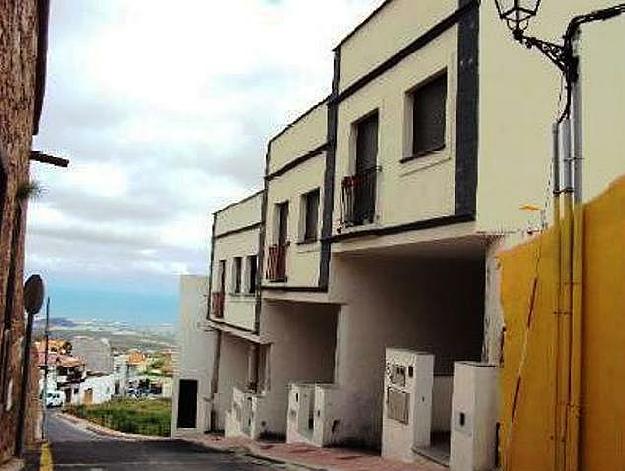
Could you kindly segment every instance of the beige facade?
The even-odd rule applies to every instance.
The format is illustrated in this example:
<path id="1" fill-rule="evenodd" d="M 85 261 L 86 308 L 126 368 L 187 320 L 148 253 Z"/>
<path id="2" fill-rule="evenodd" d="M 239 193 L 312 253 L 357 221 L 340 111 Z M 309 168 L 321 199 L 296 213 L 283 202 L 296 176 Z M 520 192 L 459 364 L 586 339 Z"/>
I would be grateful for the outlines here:
<path id="1" fill-rule="evenodd" d="M 212 293 L 210 318 L 214 321 L 248 331 L 254 331 L 256 322 L 257 270 L 258 266 L 259 242 L 261 227 L 261 210 L 263 198 L 263 193 L 258 193 L 216 213 L 214 217 L 214 231 L 212 243 L 211 289 Z"/>
<path id="2" fill-rule="evenodd" d="M 272 140 L 269 145 L 267 161 L 266 190 L 267 194 L 264 259 L 267 268 L 263 275 L 263 287 L 268 289 L 265 295 L 270 297 L 272 291 L 281 288 L 306 288 L 313 289 L 319 286 L 321 255 L 321 233 L 325 195 L 324 181 L 327 155 L 327 102 L 324 101 L 313 108 Z M 277 271 L 284 270 L 283 276 L 272 276 L 271 264 L 281 265 Z M 288 212 L 285 223 L 281 229 L 279 212 L 285 209 Z M 311 196 L 315 198 L 316 204 L 308 205 L 306 199 Z M 307 221 L 311 225 L 307 233 Z M 306 214 L 312 209 L 314 215 Z M 281 241 L 281 230 L 285 231 Z"/>
<path id="3" fill-rule="evenodd" d="M 220 368 L 220 387 L 230 434 L 277 435 L 318 445 L 353 445 L 382 449 L 385 385 L 391 367 L 385 359 L 388 349 L 425 353 L 433 356 L 431 415 L 421 429 L 428 430 L 422 448 L 397 451 L 405 460 L 418 453 L 466 470 L 467 457 L 479 447 L 490 452 L 482 458 L 491 461 L 496 443 L 474 442 L 467 437 L 464 408 L 476 387 L 491 391 L 494 385 L 473 382 L 488 363 L 488 378 L 496 378 L 504 327 L 500 309 L 497 253 L 540 230 L 550 214 L 551 124 L 556 116 L 559 72 L 544 58 L 517 45 L 491 4 L 468 0 L 388 0 L 336 47 L 334 86 L 330 97 L 309 110 L 268 143 L 264 192 L 247 216 L 235 206 L 216 214 L 212 275 L 213 296 L 221 280 L 219 260 L 246 253 L 259 253 L 258 294 L 254 304 L 255 323 L 227 302 L 222 321 L 230 326 L 228 333 L 248 342 L 239 344 L 237 364 Z M 625 96 L 612 85 L 625 80 L 625 63 L 604 52 L 625 43 L 623 19 L 584 29 L 581 44 L 586 197 L 592 197 L 625 170 L 619 151 L 625 144 L 617 126 L 625 121 Z M 610 4 L 606 1 L 574 1 L 561 5 L 544 5 L 531 33 L 556 41 L 571 16 Z M 474 421 L 489 430 L 474 435 L 494 437 L 495 394 L 488 395 L 490 403 L 479 407 L 490 412 Z M 239 229 L 253 225 L 257 238 Z M 248 386 L 238 386 L 247 375 Z"/>

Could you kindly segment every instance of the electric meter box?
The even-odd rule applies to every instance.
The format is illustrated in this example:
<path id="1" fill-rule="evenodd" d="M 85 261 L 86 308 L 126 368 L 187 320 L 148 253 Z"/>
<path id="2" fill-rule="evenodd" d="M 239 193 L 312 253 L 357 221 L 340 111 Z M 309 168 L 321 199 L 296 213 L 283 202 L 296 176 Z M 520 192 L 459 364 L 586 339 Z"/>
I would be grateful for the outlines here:
<path id="1" fill-rule="evenodd" d="M 434 355 L 405 349 L 388 348 L 386 352 L 386 363 L 384 383 L 384 393 L 382 455 L 386 458 L 410 462 L 414 460 L 413 448 L 429 447 L 430 443 L 432 416 L 432 395 L 434 372 Z"/>

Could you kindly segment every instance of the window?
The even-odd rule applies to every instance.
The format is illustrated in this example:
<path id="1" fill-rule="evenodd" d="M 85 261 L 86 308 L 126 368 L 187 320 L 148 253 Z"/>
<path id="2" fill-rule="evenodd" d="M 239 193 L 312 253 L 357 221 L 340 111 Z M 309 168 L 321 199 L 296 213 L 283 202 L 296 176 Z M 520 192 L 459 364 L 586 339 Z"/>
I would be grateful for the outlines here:
<path id="1" fill-rule="evenodd" d="M 248 294 L 255 294 L 256 290 L 257 268 L 257 255 L 247 256 L 247 290 Z"/>
<path id="2" fill-rule="evenodd" d="M 302 220 L 303 228 L 301 232 L 301 240 L 304 242 L 312 242 L 318 240 L 318 225 L 319 209 L 320 193 L 319 188 L 315 190 L 307 193 L 302 196 L 302 207 L 303 215 Z"/>
<path id="3" fill-rule="evenodd" d="M 219 260 L 218 276 L 219 288 L 219 292 L 224 293 L 225 293 L 226 289 L 226 260 Z"/>
<path id="4" fill-rule="evenodd" d="M 431 152 L 439 150 L 445 147 L 446 122 L 447 82 L 447 74 L 445 73 L 421 86 L 412 93 L 412 150 L 413 156 L 419 156 Z"/>
<path id="5" fill-rule="evenodd" d="M 242 261 L 241 257 L 235 257 L 233 263 L 233 285 L 232 289 L 235 294 L 241 293 L 241 275 Z"/>
<path id="6" fill-rule="evenodd" d="M 283 246 L 286 245 L 288 234 L 288 219 L 289 207 L 288 201 L 276 205 L 276 241 L 279 246 Z"/>

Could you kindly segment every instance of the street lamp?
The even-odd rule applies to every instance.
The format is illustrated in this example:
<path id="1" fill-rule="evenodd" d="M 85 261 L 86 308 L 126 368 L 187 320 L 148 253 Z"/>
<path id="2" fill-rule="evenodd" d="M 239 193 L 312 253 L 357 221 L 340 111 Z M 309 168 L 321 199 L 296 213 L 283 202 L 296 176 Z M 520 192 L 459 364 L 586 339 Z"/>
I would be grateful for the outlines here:
<path id="1" fill-rule="evenodd" d="M 541 0 L 496 0 L 496 4 L 500 18 L 506 21 L 511 30 L 516 31 L 522 31 L 527 28 L 530 19 L 536 15 L 540 6 Z"/>
<path id="2" fill-rule="evenodd" d="M 578 47 L 581 25 L 588 23 L 607 20 L 625 13 L 625 3 L 574 17 L 569 23 L 561 44 L 551 43 L 525 34 L 531 20 L 537 15 L 542 0 L 495 0 L 500 19 L 506 22 L 515 40 L 530 49 L 538 49 L 561 71 L 566 81 L 567 98 L 565 107 L 554 127 L 554 233 L 558 242 L 555 258 L 554 273 L 560 287 L 554 308 L 557 324 L 556 355 L 558 366 L 555 383 L 556 387 L 555 456 L 555 470 L 578 470 L 580 461 L 580 417 L 582 413 L 582 381 L 581 376 L 583 308 L 582 297 L 583 251 L 582 160 L 582 116 Z M 564 219 L 560 221 L 560 193 L 564 194 Z M 560 189 L 560 171 L 561 163 L 563 168 L 563 185 Z M 559 158 L 561 145 L 563 157 Z"/>

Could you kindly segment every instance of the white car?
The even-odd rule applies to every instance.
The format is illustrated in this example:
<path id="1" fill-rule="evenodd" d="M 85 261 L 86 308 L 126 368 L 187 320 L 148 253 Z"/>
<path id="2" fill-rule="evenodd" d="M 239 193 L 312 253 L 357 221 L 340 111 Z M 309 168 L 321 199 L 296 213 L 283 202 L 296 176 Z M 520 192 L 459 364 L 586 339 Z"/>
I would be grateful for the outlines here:
<path id="1" fill-rule="evenodd" d="M 48 391 L 46 397 L 46 407 L 62 407 L 65 401 L 64 394 L 60 391 Z"/>

